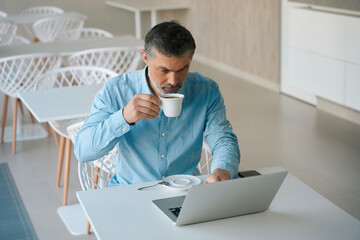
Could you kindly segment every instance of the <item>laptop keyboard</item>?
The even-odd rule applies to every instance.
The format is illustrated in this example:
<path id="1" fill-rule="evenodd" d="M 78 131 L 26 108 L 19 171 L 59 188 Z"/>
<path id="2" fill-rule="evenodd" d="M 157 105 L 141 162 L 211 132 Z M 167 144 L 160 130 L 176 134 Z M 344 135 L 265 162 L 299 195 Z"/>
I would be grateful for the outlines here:
<path id="1" fill-rule="evenodd" d="M 174 208 L 169 208 L 170 211 L 177 217 L 178 217 L 181 210 L 181 207 L 176 207 Z"/>

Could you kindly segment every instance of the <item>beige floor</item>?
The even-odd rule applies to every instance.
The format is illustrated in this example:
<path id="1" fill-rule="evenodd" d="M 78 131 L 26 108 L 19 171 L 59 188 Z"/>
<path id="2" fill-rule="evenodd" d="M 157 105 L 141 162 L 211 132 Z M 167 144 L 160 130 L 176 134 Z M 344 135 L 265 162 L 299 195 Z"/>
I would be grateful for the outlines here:
<path id="1" fill-rule="evenodd" d="M 282 166 L 297 177 L 354 217 L 360 220 L 360 126 L 318 110 L 314 107 L 286 96 L 275 93 L 240 80 L 234 77 L 206 67 L 195 62 L 191 68 L 215 79 L 219 84 L 225 99 L 228 117 L 238 137 L 242 156 L 240 170 L 274 166 Z M 0 162 L 7 162 L 13 175 L 25 205 L 38 235 L 39 239 L 95 239 L 95 235 L 85 236 L 71 236 L 55 211 L 62 205 L 62 188 L 55 187 L 57 152 L 54 140 L 50 137 L 46 139 L 18 142 L 16 155 L 11 155 L 11 143 L 0 144 Z M 75 192 L 81 189 L 77 175 L 77 167 L 76 158 L 72 156 L 69 199 L 69 204 L 77 203 Z M 7 125 L 11 123 L 11 112 L 9 112 Z M 0 95 L 1 103 L 4 96 Z"/>

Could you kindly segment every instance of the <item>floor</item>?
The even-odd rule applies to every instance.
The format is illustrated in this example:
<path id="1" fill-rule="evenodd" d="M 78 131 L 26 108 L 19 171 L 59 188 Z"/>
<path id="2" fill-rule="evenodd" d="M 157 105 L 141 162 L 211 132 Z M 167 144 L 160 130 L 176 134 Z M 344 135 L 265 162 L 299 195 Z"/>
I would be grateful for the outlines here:
<path id="1" fill-rule="evenodd" d="M 360 220 L 360 126 L 316 109 L 315 107 L 281 94 L 273 92 L 241 80 L 235 77 L 194 62 L 192 66 L 192 71 L 198 71 L 216 80 L 219 84 L 224 97 L 227 110 L 227 115 L 238 137 L 241 151 L 241 160 L 240 169 L 242 170 L 274 166 L 282 166 L 287 170 L 354 217 Z M 39 239 L 95 239 L 94 235 L 71 236 L 55 210 L 62 205 L 62 187 L 57 188 L 55 184 L 56 178 L 57 148 L 51 136 L 44 139 L 18 142 L 16 155 L 11 154 L 11 143 L 0 144 L 0 162 L 7 162 L 31 219 Z M 77 162 L 73 154 L 71 168 L 69 197 L 68 204 L 77 204 L 75 192 L 81 190 L 77 174 Z M 11 114 L 9 110 L 7 124 L 11 125 Z M 25 114 L 24 122 L 30 122 L 29 115 Z M 0 100 L 4 96 L 0 94 Z"/>

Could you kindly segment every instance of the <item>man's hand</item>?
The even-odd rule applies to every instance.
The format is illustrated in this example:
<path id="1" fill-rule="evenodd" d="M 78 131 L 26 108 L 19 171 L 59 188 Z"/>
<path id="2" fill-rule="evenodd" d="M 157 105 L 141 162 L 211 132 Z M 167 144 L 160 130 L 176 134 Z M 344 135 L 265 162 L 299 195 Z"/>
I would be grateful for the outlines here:
<path id="1" fill-rule="evenodd" d="M 228 180 L 231 178 L 231 174 L 227 171 L 223 169 L 218 168 L 213 171 L 213 173 L 209 176 L 208 176 L 204 182 L 204 184 L 209 183 L 217 182 L 221 181 Z"/>
<path id="2" fill-rule="evenodd" d="M 140 120 L 141 119 L 153 119 L 157 117 L 160 111 L 159 107 L 161 103 L 160 99 L 152 95 L 148 94 L 136 94 L 124 108 L 123 111 L 123 116 L 127 123 L 131 124 L 136 122 Z"/>

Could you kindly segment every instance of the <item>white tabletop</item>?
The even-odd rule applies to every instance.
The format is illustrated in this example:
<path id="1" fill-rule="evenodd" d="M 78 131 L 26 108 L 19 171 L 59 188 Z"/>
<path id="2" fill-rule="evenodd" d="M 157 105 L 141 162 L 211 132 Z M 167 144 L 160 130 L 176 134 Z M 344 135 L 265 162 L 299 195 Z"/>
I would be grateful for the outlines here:
<path id="1" fill-rule="evenodd" d="M 56 15 L 52 14 L 25 14 L 13 15 L 9 15 L 6 17 L 0 18 L 0 21 L 9 21 L 13 22 L 17 24 L 29 24 L 33 23 L 38 20 L 44 18 L 48 17 L 65 16 L 79 16 L 85 19 L 87 19 L 87 16 L 77 12 L 64 12 L 66 13 Z"/>
<path id="2" fill-rule="evenodd" d="M 188 9 L 189 5 L 188 1 L 168 0 L 112 0 L 110 1 L 106 1 L 106 4 L 110 6 L 134 12 L 135 14 L 135 34 L 136 38 L 141 39 L 141 12 L 146 11 L 151 11 L 151 27 L 155 26 L 157 22 L 157 11 L 164 10 L 179 10 Z"/>
<path id="3" fill-rule="evenodd" d="M 118 36 L 111 38 L 84 39 L 75 41 L 63 42 L 38 43 L 30 44 L 14 45 L 4 46 L 0 46 L 0 58 L 17 55 L 36 53 L 45 53 L 49 52 L 58 54 L 64 56 L 69 55 L 75 52 L 95 48 L 118 47 L 133 47 L 141 49 L 144 44 L 143 40 L 136 39 L 135 37 L 128 35 Z"/>
<path id="4" fill-rule="evenodd" d="M 212 239 L 302 239 L 360 239 L 360 222 L 348 214 L 290 174 L 289 173 L 268 210 L 264 212 L 185 226 L 177 227 L 151 202 L 155 199 L 185 194 L 182 192 L 171 191 L 161 185 L 145 191 L 137 191 L 138 186 L 148 185 L 144 183 L 96 190 L 77 192 L 78 199 L 90 221 L 97 237 L 102 240 L 123 238 L 122 239 Z M 257 170 L 263 174 L 280 169 L 274 168 Z"/>
<path id="5" fill-rule="evenodd" d="M 189 8 L 189 4 L 185 1 L 171 0 L 114 0 L 110 1 L 106 1 L 106 4 L 112 6 L 135 12 L 136 11 L 143 11 L 162 10 L 174 10 L 185 9 Z"/>
<path id="6" fill-rule="evenodd" d="M 99 85 L 92 85 L 56 88 L 19 93 L 19 97 L 21 100 L 39 122 L 46 122 L 54 120 L 63 120 L 88 116 L 93 101 L 96 94 L 104 84 Z"/>

